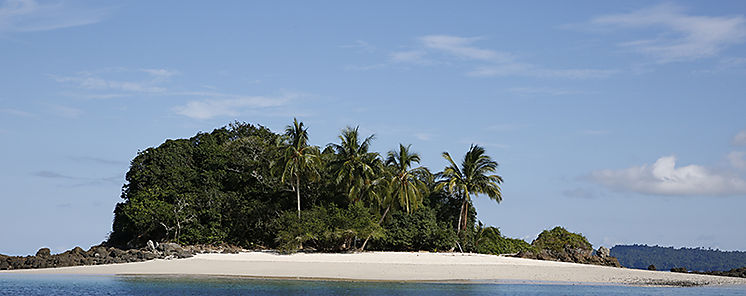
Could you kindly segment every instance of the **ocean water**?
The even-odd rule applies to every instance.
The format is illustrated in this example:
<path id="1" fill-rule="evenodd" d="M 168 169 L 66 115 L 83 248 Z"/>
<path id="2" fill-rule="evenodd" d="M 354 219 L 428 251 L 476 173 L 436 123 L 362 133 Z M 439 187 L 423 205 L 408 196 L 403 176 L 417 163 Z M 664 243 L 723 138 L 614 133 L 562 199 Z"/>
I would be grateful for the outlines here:
<path id="1" fill-rule="evenodd" d="M 518 284 L 466 283 L 411 283 L 281 280 L 197 277 L 151 277 L 105 276 L 35 275 L 22 275 L 0 274 L 0 295 L 208 295 L 212 296 L 231 295 L 424 295 L 428 296 L 447 295 L 682 295 L 702 296 L 713 295 L 746 295 L 746 286 L 696 287 L 642 287 L 599 285 Z"/>

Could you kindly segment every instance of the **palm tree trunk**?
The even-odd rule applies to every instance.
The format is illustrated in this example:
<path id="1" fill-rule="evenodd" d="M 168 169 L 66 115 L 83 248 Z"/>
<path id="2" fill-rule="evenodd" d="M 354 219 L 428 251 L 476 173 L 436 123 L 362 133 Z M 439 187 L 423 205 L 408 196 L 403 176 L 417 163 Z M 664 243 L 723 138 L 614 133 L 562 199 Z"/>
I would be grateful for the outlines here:
<path id="1" fill-rule="evenodd" d="M 463 204 L 462 208 L 464 209 L 463 212 L 463 229 L 465 232 L 468 222 L 468 213 L 469 205 L 466 200 L 465 198 Z"/>
<path id="2" fill-rule="evenodd" d="M 300 191 L 300 183 L 299 185 L 300 179 L 299 181 L 300 177 L 298 176 L 296 176 L 296 186 L 297 202 L 297 206 L 298 216 L 299 220 L 301 216 Z"/>
<path id="3" fill-rule="evenodd" d="M 457 228 L 457 234 L 459 234 L 461 229 L 462 220 L 464 208 L 465 202 L 466 199 L 464 197 L 464 202 L 462 202 L 461 209 L 459 214 L 459 218 Z"/>
<path id="4" fill-rule="evenodd" d="M 380 225 L 383 223 L 384 219 L 389 211 L 391 207 L 391 204 L 389 204 L 389 205 L 384 212 L 384 213 L 378 223 Z M 363 251 L 369 239 L 371 238 L 372 234 L 370 235 L 368 235 L 364 242 L 359 250 L 362 251 Z"/>

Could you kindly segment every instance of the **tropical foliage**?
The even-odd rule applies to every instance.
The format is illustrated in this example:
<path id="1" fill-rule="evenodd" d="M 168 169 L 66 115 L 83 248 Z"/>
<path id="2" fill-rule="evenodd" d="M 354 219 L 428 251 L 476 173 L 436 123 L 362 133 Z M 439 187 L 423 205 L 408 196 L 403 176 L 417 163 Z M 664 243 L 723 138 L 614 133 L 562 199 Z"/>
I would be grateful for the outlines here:
<path id="1" fill-rule="evenodd" d="M 557 226 L 550 230 L 545 230 L 541 232 L 537 238 L 532 242 L 532 246 L 539 250 L 547 250 L 555 252 L 563 252 L 566 248 L 588 250 L 593 250 L 592 246 L 584 236 L 580 233 L 573 233 L 560 226 Z"/>
<path id="2" fill-rule="evenodd" d="M 499 184 L 503 181 L 501 176 L 493 174 L 497 169 L 498 163 L 492 160 L 485 152 L 484 148 L 473 144 L 458 167 L 448 152 L 443 152 L 442 156 L 448 161 L 449 165 L 441 172 L 437 176 L 440 180 L 435 188 L 437 190 L 445 190 L 462 201 L 458 223 L 459 231 L 467 229 L 467 216 L 472 195 L 485 194 L 490 198 L 499 203 L 503 200 Z"/>
<path id="3" fill-rule="evenodd" d="M 523 240 L 519 239 L 504 237 L 500 232 L 499 228 L 493 227 L 481 227 L 481 224 L 478 233 L 477 231 L 476 248 L 477 252 L 488 254 L 515 254 L 520 252 L 533 250 L 533 248 L 530 244 Z"/>
<path id="4" fill-rule="evenodd" d="M 143 150 L 132 160 L 122 192 L 122 202 L 115 207 L 113 226 L 108 243 L 120 247 L 139 247 L 149 240 L 158 242 L 171 241 L 188 244 L 207 243 L 228 243 L 250 248 L 275 248 L 292 251 L 300 247 L 326 251 L 341 251 L 367 248 L 375 250 L 452 250 L 496 252 L 484 235 L 480 239 L 475 210 L 471 205 L 471 197 L 484 194 L 499 202 L 502 198 L 499 185 L 503 179 L 496 175 L 497 163 L 490 158 L 482 147 L 472 145 L 459 166 L 444 152 L 448 166 L 436 175 L 420 165 L 421 158 L 410 145 L 401 144 L 384 156 L 370 149 L 375 135 L 361 135 L 358 127 L 347 127 L 342 130 L 336 143 L 327 144 L 324 150 L 309 143 L 308 127 L 296 119 L 279 135 L 264 127 L 237 122 L 208 133 L 200 133 L 189 139 L 168 140 L 160 146 Z"/>

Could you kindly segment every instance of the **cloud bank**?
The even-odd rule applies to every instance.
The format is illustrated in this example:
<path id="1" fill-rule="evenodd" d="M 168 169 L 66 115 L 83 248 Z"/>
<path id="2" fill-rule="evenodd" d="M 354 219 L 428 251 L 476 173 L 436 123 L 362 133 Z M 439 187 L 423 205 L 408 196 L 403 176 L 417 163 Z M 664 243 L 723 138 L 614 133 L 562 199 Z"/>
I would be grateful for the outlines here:
<path id="1" fill-rule="evenodd" d="M 653 165 L 643 165 L 617 170 L 603 170 L 591 172 L 591 179 L 597 183 L 613 190 L 654 195 L 669 195 L 682 196 L 686 195 L 705 196 L 723 196 L 746 195 L 746 180 L 737 175 L 711 170 L 699 165 L 690 165 L 676 168 L 676 159 L 673 155 L 659 158 Z"/>

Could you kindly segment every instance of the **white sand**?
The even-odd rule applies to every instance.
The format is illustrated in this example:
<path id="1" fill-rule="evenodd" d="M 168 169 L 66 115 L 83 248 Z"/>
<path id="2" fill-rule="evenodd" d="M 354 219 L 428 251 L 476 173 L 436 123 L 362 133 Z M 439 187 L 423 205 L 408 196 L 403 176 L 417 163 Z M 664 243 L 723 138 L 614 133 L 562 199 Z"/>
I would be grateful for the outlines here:
<path id="1" fill-rule="evenodd" d="M 476 254 L 439 253 L 370 252 L 350 254 L 305 254 L 281 255 L 265 252 L 249 252 L 237 254 L 199 254 L 192 258 L 173 260 L 155 260 L 146 262 L 27 270 L 0 271 L 0 273 L 114 275 L 198 275 L 237 276 L 269 278 L 317 279 L 386 281 L 472 281 L 598 283 L 646 285 L 685 283 L 708 284 L 727 284 L 746 285 L 746 279 L 617 268 Z"/>

